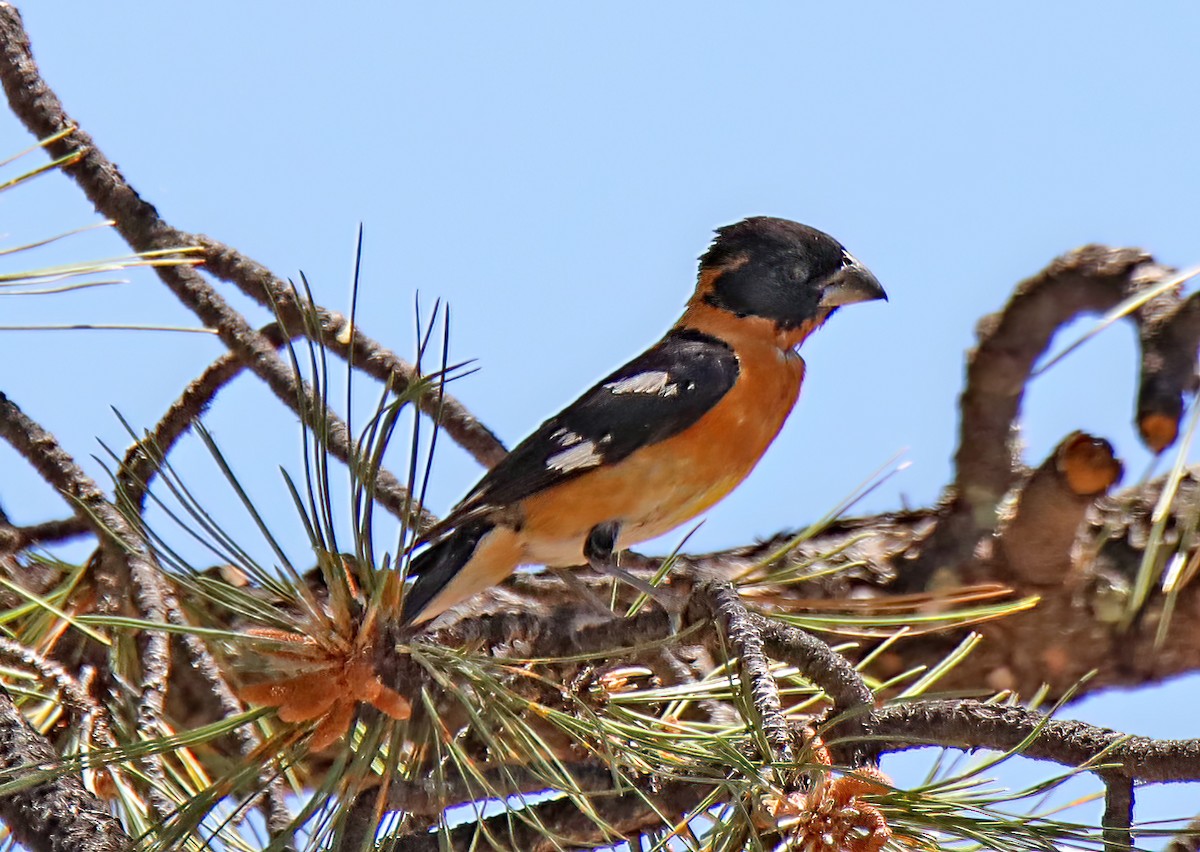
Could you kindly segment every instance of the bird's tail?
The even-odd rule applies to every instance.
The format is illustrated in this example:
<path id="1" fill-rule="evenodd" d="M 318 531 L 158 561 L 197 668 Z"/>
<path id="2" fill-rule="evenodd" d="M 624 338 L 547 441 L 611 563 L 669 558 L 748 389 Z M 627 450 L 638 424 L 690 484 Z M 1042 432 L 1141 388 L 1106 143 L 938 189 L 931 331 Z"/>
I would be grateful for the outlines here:
<path id="1" fill-rule="evenodd" d="M 491 583 L 479 583 L 470 575 L 479 573 L 479 568 L 469 568 L 481 543 L 496 528 L 492 522 L 477 522 L 456 529 L 423 551 L 411 561 L 408 574 L 417 578 L 408 588 L 403 600 L 401 622 L 406 625 L 428 620 Z"/>

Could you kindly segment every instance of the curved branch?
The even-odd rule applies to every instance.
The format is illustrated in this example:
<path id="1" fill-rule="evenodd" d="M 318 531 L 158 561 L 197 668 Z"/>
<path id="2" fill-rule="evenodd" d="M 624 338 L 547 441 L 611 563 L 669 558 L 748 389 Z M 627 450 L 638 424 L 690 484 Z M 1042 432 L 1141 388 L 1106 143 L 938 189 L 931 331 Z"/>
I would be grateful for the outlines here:
<path id="1" fill-rule="evenodd" d="M 1020 283 L 1004 310 L 980 321 L 978 346 L 969 354 L 966 384 L 960 399 L 961 422 L 950 501 L 939 524 L 906 571 L 906 588 L 924 588 L 938 570 L 956 571 L 971 559 L 977 542 L 996 528 L 1000 503 L 1018 479 L 1020 469 L 1012 441 L 1025 390 L 1036 361 L 1048 348 L 1055 332 L 1082 313 L 1106 311 L 1155 284 L 1167 273 L 1142 251 L 1090 245 L 1060 257 L 1039 274 Z M 1130 315 L 1142 337 L 1155 334 L 1162 317 L 1172 314 L 1179 306 L 1179 296 L 1171 290 L 1155 296 Z"/>
<path id="2" fill-rule="evenodd" d="M 689 621 L 718 625 L 721 630 L 710 632 L 710 639 L 728 641 L 733 647 L 734 654 L 725 653 L 726 658 L 737 660 L 739 673 L 747 688 L 751 705 L 758 715 L 755 728 L 762 731 L 770 752 L 764 755 L 765 761 L 791 763 L 794 759 L 790 728 L 783 714 L 778 688 L 767 661 L 761 630 L 731 585 L 722 581 L 698 587 L 688 612 Z"/>
<path id="3" fill-rule="evenodd" d="M 1176 440 L 1183 411 L 1183 399 L 1197 390 L 1197 354 L 1200 349 L 1200 293 L 1194 293 L 1174 312 L 1148 323 L 1143 329 L 1140 386 L 1136 419 L 1141 437 L 1148 447 L 1156 453 L 1162 452 Z"/>
<path id="4" fill-rule="evenodd" d="M 796 667 L 805 678 L 825 692 L 833 703 L 828 716 L 833 722 L 832 729 L 843 737 L 865 739 L 870 732 L 870 712 L 874 707 L 874 695 L 852 663 L 821 640 L 787 624 L 760 616 L 752 616 L 762 634 L 764 649 L 772 658 Z M 878 755 L 872 748 L 863 747 L 851 755 L 846 764 L 856 768 L 878 762 Z"/>
<path id="5" fill-rule="evenodd" d="M 1012 432 L 1034 364 L 1048 348 L 1055 333 L 1082 313 L 1108 311 L 1125 299 L 1156 283 L 1163 273 L 1153 266 L 1150 256 L 1137 249 L 1115 249 L 1091 245 L 1062 256 L 1037 275 L 1020 283 L 1003 311 L 980 322 L 980 343 L 969 355 L 966 385 L 960 399 L 961 423 L 954 484 L 957 498 L 980 510 L 997 504 L 1014 484 Z M 1133 317 L 1155 314 L 1178 301 L 1170 293 L 1160 295 Z"/>

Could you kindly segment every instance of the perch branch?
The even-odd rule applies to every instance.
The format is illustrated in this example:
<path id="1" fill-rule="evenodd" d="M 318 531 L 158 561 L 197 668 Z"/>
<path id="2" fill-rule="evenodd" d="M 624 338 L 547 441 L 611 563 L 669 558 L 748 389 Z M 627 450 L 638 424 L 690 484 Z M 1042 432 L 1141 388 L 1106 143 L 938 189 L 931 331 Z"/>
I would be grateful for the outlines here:
<path id="1" fill-rule="evenodd" d="M 1174 619 L 1181 625 L 1157 636 L 1157 619 L 1165 601 L 1160 589 L 1146 602 L 1145 617 L 1126 631 L 1107 614 L 1119 600 L 1122 579 L 1135 575 L 1140 565 L 1163 482 L 1158 480 L 1104 496 L 1078 534 L 1079 561 L 1066 583 L 1036 587 L 1041 602 L 1029 611 L 974 626 L 985 638 L 975 651 L 944 677 L 943 687 L 952 690 L 1011 689 L 1028 696 L 1046 684 L 1052 701 L 1072 692 L 1077 698 L 1102 688 L 1137 686 L 1195 670 L 1200 641 L 1187 625 L 1200 614 L 1200 583 L 1185 584 L 1177 594 Z M 797 580 L 781 587 L 758 582 L 743 589 L 747 601 L 769 613 L 800 613 L 815 608 L 825 612 L 946 612 L 946 627 L 935 624 L 892 645 L 873 665 L 870 674 L 884 680 L 950 652 L 963 638 L 962 629 L 953 627 L 954 596 L 943 593 L 896 594 L 896 575 L 906 569 L 905 554 L 917 547 L 937 520 L 932 509 L 836 521 L 792 549 L 771 568 Z M 572 631 L 596 625 L 595 615 L 581 606 L 555 576 L 522 573 L 482 593 L 435 625 L 438 642 L 489 647 L 503 645 L 505 636 L 526 637 L 530 647 L 570 653 Z M 762 542 L 707 554 L 679 555 L 666 581 L 685 598 L 690 588 L 707 580 L 736 578 L 791 541 L 796 533 L 787 531 Z M 1185 529 L 1200 512 L 1200 480 L 1189 473 L 1179 487 L 1167 529 Z M 621 563 L 630 571 L 649 578 L 662 564 L 659 558 L 625 552 Z M 662 640 L 666 621 L 637 621 L 641 641 Z M 1003 576 L 1001 567 L 985 561 L 978 566 L 977 583 Z M 579 571 L 578 580 L 597 590 L 607 588 L 608 580 Z M 601 625 L 593 629 L 617 638 L 594 647 L 619 647 L 620 633 Z M 1181 553 L 1191 559 L 1197 548 L 1191 544 Z M 1005 589 L 993 584 L 991 601 Z M 1095 674 L 1079 689 L 1089 671 Z"/>

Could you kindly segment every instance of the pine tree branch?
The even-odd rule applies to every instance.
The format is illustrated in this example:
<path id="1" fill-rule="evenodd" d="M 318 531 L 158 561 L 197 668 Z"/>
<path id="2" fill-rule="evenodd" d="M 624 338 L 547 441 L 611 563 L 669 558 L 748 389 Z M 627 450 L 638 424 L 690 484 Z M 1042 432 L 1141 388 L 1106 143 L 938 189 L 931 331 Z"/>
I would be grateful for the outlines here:
<path id="1" fill-rule="evenodd" d="M 1021 706 L 992 704 L 966 700 L 930 700 L 893 704 L 876 710 L 872 721 L 873 735 L 882 745 L 882 750 L 890 753 L 932 745 L 971 751 L 982 748 L 1004 752 L 1016 750 L 1024 757 L 1074 768 L 1092 766 L 1097 770 L 1147 784 L 1200 780 L 1200 739 L 1164 740 L 1125 734 L 1083 722 L 1058 720 Z"/>
<path id="2" fill-rule="evenodd" d="M 20 552 L 36 545 L 48 545 L 68 541 L 89 534 L 90 529 L 84 520 L 76 516 L 24 526 L 14 526 L 0 522 L 0 554 Z"/>
<path id="3" fill-rule="evenodd" d="M 32 852 L 124 852 L 133 848 L 132 841 L 98 798 L 86 790 L 77 776 L 60 770 L 58 757 L 48 742 L 29 725 L 12 702 L 6 690 L 0 687 L 0 769 L 4 783 L 20 780 L 22 776 L 35 775 L 29 786 L 0 797 L 0 815 L 15 839 Z M 51 772 L 48 778 L 40 773 Z"/>
<path id="4" fill-rule="evenodd" d="M 737 663 L 737 669 L 758 717 L 755 721 L 755 729 L 762 732 L 771 750 L 762 757 L 769 763 L 793 763 L 795 758 L 790 727 L 783 714 L 777 685 L 769 667 L 760 626 L 747 610 L 731 584 L 718 582 L 703 585 L 696 590 L 688 611 L 688 623 L 716 624 L 717 630 L 708 633 L 716 646 L 726 642 L 731 646 L 722 656 Z"/>
<path id="5" fill-rule="evenodd" d="M 0 435 L 37 470 L 44 480 L 72 500 L 90 520 L 93 531 L 100 541 L 100 559 L 95 562 L 95 579 L 100 592 L 101 604 L 116 612 L 125 597 L 123 578 L 128 577 L 133 589 L 133 597 L 143 617 L 158 623 L 167 623 L 169 612 L 179 612 L 179 606 L 173 591 L 165 584 L 142 539 L 96 485 L 59 445 L 54 437 L 27 416 L 0 392 Z M 170 669 L 169 641 L 165 631 L 147 630 L 141 633 L 141 695 L 137 710 L 140 729 L 147 732 L 165 730 L 161 724 Z M 167 785 L 158 756 L 149 756 L 143 763 L 151 781 L 149 795 L 156 809 L 164 815 L 175 808 L 160 792 Z"/>

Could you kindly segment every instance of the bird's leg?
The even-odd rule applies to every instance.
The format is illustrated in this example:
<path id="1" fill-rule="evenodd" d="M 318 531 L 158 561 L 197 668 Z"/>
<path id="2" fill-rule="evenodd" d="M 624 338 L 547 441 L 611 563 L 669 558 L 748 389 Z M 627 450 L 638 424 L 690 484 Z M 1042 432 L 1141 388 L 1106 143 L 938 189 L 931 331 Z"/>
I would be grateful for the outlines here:
<path id="1" fill-rule="evenodd" d="M 590 567 L 599 573 L 613 577 L 635 588 L 640 592 L 665 605 L 674 597 L 667 589 L 656 587 L 620 568 L 614 561 L 615 547 L 620 530 L 620 523 L 616 521 L 608 521 L 596 525 L 589 533 L 584 545 L 584 553 Z"/>
<path id="2" fill-rule="evenodd" d="M 597 562 L 610 563 L 614 554 L 616 543 L 620 530 L 620 523 L 616 521 L 609 521 L 598 524 L 591 529 L 584 544 L 584 554 L 593 568 L 597 568 Z"/>

